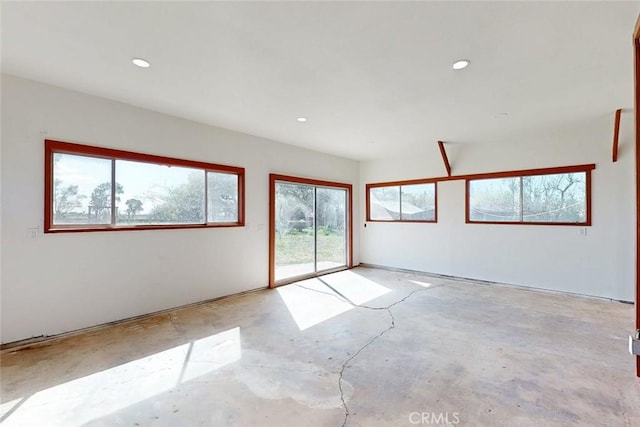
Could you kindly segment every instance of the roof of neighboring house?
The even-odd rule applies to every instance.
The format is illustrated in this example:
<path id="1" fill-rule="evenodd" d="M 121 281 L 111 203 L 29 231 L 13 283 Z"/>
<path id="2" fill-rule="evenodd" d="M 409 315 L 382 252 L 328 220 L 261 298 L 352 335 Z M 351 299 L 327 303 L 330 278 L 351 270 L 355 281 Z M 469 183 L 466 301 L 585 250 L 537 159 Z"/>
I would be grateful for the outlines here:
<path id="1" fill-rule="evenodd" d="M 375 196 L 371 195 L 370 202 L 370 207 L 372 216 L 379 219 L 392 219 L 391 213 L 400 214 L 399 205 L 396 201 L 384 201 L 378 200 Z M 422 209 L 415 205 L 408 202 L 402 202 L 402 214 L 411 215 L 429 210 L 430 209 Z"/>

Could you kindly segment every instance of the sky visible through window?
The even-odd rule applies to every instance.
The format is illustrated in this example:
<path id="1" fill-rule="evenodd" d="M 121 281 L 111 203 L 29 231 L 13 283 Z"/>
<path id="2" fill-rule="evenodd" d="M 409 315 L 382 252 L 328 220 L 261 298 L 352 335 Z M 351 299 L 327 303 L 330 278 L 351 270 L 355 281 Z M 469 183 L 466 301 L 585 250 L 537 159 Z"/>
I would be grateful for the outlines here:
<path id="1" fill-rule="evenodd" d="M 115 228 L 134 229 L 183 226 L 242 226 L 244 221 L 242 208 L 244 168 L 120 151 L 46 140 L 47 159 L 52 169 L 46 168 L 47 199 L 45 205 L 45 215 L 49 231 L 70 231 Z"/>
<path id="2" fill-rule="evenodd" d="M 160 191 L 187 182 L 190 175 L 200 173 L 204 183 L 204 175 L 202 170 L 172 166 L 117 160 L 116 165 L 116 181 L 123 186 L 123 193 L 119 195 L 121 200 L 138 199 L 149 204 L 149 209 L 157 202 L 154 191 Z M 92 191 L 100 184 L 111 181 L 111 159 L 55 153 L 54 158 L 54 178 L 62 181 L 62 186 L 73 185 L 78 186 L 78 195 L 87 196 L 79 200 L 81 205 L 78 210 L 87 211 Z"/>

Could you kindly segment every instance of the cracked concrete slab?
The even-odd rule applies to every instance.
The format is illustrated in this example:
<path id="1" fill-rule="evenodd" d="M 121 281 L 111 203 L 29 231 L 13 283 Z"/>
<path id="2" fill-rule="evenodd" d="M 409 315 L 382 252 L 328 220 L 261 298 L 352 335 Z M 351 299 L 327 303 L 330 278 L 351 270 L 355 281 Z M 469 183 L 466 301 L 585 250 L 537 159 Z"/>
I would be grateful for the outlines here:
<path id="1" fill-rule="evenodd" d="M 359 268 L 279 288 L 236 296 L 144 319 L 21 348 L 4 350 L 1 355 L 1 418 L 3 426 L 136 426 L 260 426 L 391 426 L 437 424 L 482 426 L 505 425 L 640 425 L 640 383 L 633 377 L 634 360 L 626 351 L 626 335 L 633 322 L 633 306 L 602 300 L 370 268 Z"/>

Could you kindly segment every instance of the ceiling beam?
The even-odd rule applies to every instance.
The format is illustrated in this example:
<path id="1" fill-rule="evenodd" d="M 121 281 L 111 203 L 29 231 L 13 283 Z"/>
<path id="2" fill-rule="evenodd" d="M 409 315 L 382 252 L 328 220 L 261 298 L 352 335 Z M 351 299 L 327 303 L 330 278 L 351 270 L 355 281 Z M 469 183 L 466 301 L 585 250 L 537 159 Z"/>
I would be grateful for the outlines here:
<path id="1" fill-rule="evenodd" d="M 620 124 L 620 120 L 622 109 L 617 109 L 615 113 L 614 128 L 613 140 L 612 157 L 612 162 L 617 162 L 618 156 L 619 136 Z"/>
<path id="2" fill-rule="evenodd" d="M 451 176 L 451 168 L 449 160 L 444 146 L 444 142 L 438 140 L 438 144 L 439 148 L 444 164 L 447 174 L 447 176 Z"/>

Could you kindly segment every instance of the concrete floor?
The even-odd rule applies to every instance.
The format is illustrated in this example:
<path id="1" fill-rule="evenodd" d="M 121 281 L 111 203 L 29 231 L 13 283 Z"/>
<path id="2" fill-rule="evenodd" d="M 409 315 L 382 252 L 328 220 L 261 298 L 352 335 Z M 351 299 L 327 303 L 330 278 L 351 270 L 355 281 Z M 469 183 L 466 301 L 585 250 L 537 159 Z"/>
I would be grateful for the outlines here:
<path id="1" fill-rule="evenodd" d="M 632 328 L 633 306 L 620 303 L 375 269 L 359 268 L 267 291 L 251 293 L 27 347 L 2 351 L 1 368 L 3 426 L 400 426 L 445 424 L 471 426 L 640 426 L 640 382 L 634 378 L 634 358 L 628 354 L 626 335 Z"/>

